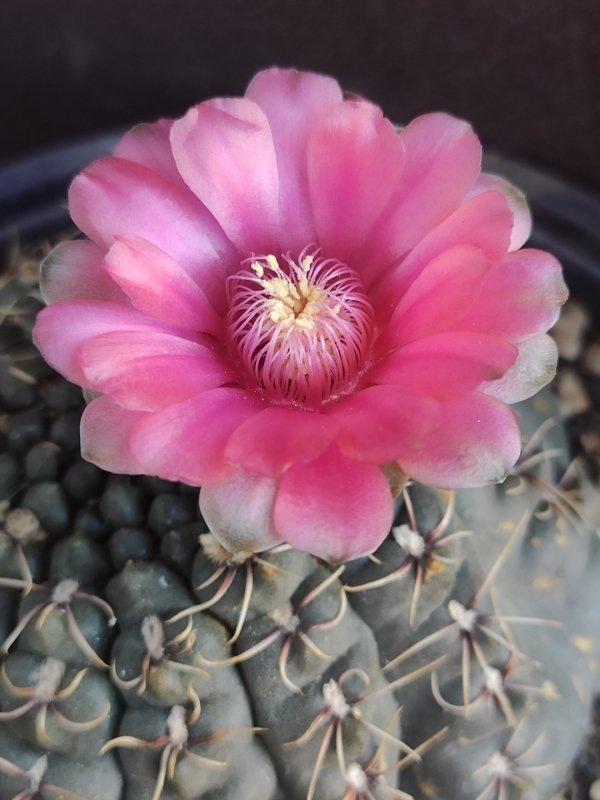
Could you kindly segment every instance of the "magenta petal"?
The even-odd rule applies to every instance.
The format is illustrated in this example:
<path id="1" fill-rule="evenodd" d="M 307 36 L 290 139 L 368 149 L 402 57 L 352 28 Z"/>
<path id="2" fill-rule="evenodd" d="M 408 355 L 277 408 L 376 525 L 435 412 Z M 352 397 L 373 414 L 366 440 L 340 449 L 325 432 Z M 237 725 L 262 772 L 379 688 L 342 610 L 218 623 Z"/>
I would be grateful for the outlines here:
<path id="1" fill-rule="evenodd" d="M 471 196 L 492 190 L 500 193 L 504 196 L 512 214 L 512 226 L 509 250 L 514 251 L 523 246 L 531 234 L 532 224 L 531 212 L 524 194 L 516 187 L 501 177 L 487 173 L 482 173 L 471 192 Z"/>
<path id="2" fill-rule="evenodd" d="M 332 562 L 341 562 L 372 552 L 388 534 L 393 519 L 393 505 L 390 487 L 379 467 L 345 458 L 334 446 L 316 460 L 293 466 L 283 475 L 275 503 L 274 514 L 275 526 L 285 540 L 297 548 L 311 553 Z"/>
<path id="3" fill-rule="evenodd" d="M 254 475 L 244 472 L 236 472 L 220 482 L 204 485 L 200 492 L 200 510 L 211 532 L 229 552 L 258 552 L 272 547 L 282 542 L 282 538 L 275 529 L 273 519 L 273 510 L 277 489 L 277 482 L 271 478 Z"/>
<path id="4" fill-rule="evenodd" d="M 244 98 L 227 98 L 207 101 L 194 107 L 181 119 L 174 123 L 171 134 L 173 152 L 178 168 L 186 183 L 216 218 L 227 235 L 244 257 L 255 251 L 261 253 L 272 252 L 284 232 L 279 229 L 279 184 L 274 146 L 267 118 L 256 104 Z"/>
<path id="5" fill-rule="evenodd" d="M 118 236 L 136 236 L 147 240 L 176 260 L 204 290 L 214 304 L 224 303 L 224 279 L 229 265 L 238 263 L 238 257 L 212 216 L 191 193 L 182 193 L 171 183 L 146 167 L 120 158 L 108 157 L 94 162 L 73 181 L 69 193 L 69 203 L 71 214 L 78 227 L 97 243 L 108 249 Z"/>
<path id="6" fill-rule="evenodd" d="M 419 117 L 410 123 L 399 135 L 405 151 L 405 167 L 400 181 L 388 208 L 375 227 L 365 250 L 368 265 L 363 272 L 365 279 L 377 277 L 380 270 L 414 247 L 428 232 L 438 225 L 458 207 L 480 174 L 481 146 L 471 127 L 466 123 L 443 113 L 434 113 Z"/>
<path id="7" fill-rule="evenodd" d="M 384 332 L 376 344 L 376 352 L 382 355 L 393 349 L 426 336 L 442 332 L 453 326 L 459 326 L 469 309 L 474 305 L 479 308 L 481 301 L 483 278 L 490 266 L 483 251 L 470 245 L 458 245 L 443 253 L 428 264 L 411 286 L 397 306 Z M 470 326 L 465 326 L 463 330 L 470 330 Z"/>
<path id="8" fill-rule="evenodd" d="M 486 335 L 461 332 L 444 332 L 415 341 L 395 351 L 378 362 L 367 374 L 366 380 L 380 384 L 396 384 L 409 387 L 440 400 L 472 392 L 485 382 L 501 378 L 513 365 L 517 356 L 517 348 L 507 341 Z"/>
<path id="9" fill-rule="evenodd" d="M 281 219 L 285 221 L 286 248 L 300 250 L 308 243 L 316 240 L 316 236 L 309 193 L 306 152 L 308 138 L 315 125 L 342 102 L 342 92 L 336 81 L 330 77 L 288 69 L 272 68 L 261 72 L 253 78 L 246 92 L 246 97 L 258 105 L 267 117 L 273 138 L 279 176 L 280 207 Z"/>
<path id="10" fill-rule="evenodd" d="M 538 250 L 526 249 L 507 255 L 505 259 L 491 268 L 481 282 L 481 295 L 476 305 L 469 309 L 459 324 L 460 329 L 514 338 L 523 337 L 547 331 L 557 320 L 561 305 L 565 302 L 568 294 L 558 261 L 551 254 Z"/>
<path id="11" fill-rule="evenodd" d="M 225 449 L 230 436 L 239 425 L 262 408 L 260 402 L 256 398 L 241 390 L 229 388 L 216 388 L 147 416 L 136 429 L 131 444 L 132 451 L 149 473 L 159 475 L 168 480 L 182 481 L 194 485 L 220 481 L 235 469 L 225 458 Z"/>
<path id="12" fill-rule="evenodd" d="M 173 119 L 161 119 L 156 122 L 136 125 L 123 136 L 117 144 L 114 151 L 115 156 L 147 167 L 180 188 L 187 189 L 178 171 L 173 156 L 170 141 L 170 132 L 173 123 Z"/>
<path id="13" fill-rule="evenodd" d="M 517 345 L 518 356 L 514 364 L 502 378 L 481 385 L 481 391 L 506 403 L 517 403 L 532 396 L 551 381 L 555 375 L 558 358 L 558 351 L 554 341 L 548 334 L 541 334 L 524 340 Z"/>
<path id="14" fill-rule="evenodd" d="M 204 292 L 187 272 L 170 256 L 146 240 L 135 237 L 119 237 L 107 254 L 103 265 L 105 270 L 126 293 L 134 306 L 141 311 L 164 321 L 194 330 L 207 332 L 218 335 L 222 334 L 223 322 L 209 302 Z"/>
<path id="15" fill-rule="evenodd" d="M 197 336 L 151 318 L 129 306 L 103 302 L 60 302 L 43 309 L 38 315 L 33 332 L 34 343 L 51 366 L 73 382 L 88 388 L 86 379 L 79 362 L 79 347 L 85 341 L 99 335 L 116 331 L 132 331 L 153 333 L 159 331 L 194 340 Z"/>
<path id="16" fill-rule="evenodd" d="M 432 231 L 394 268 L 387 271 L 370 291 L 370 299 L 380 324 L 389 318 L 399 301 L 428 264 L 435 258 L 457 245 L 466 244 L 472 245 L 480 249 L 491 262 L 505 255 L 508 248 L 512 223 L 512 215 L 504 196 L 494 191 L 480 194 L 463 204 Z"/>
<path id="17" fill-rule="evenodd" d="M 359 391 L 326 408 L 341 429 L 336 437 L 336 444 L 343 453 L 351 458 L 383 464 L 398 460 L 407 452 L 415 452 L 421 449 L 425 435 L 439 420 L 439 403 L 410 387 L 392 386 L 373 386 Z"/>
<path id="18" fill-rule="evenodd" d="M 513 411 L 501 402 L 482 394 L 456 398 L 442 404 L 440 423 L 428 431 L 419 452 L 408 454 L 399 460 L 400 467 L 412 478 L 426 484 L 447 488 L 467 488 L 502 481 L 518 459 L 521 447 L 521 441 L 518 420 Z"/>
<path id="19" fill-rule="evenodd" d="M 379 108 L 364 101 L 347 101 L 330 110 L 327 116 L 316 120 L 309 140 L 308 159 L 310 189 L 319 241 L 325 252 L 351 265 L 360 272 L 362 265 L 359 255 L 366 237 L 377 224 L 377 219 L 389 201 L 401 175 L 404 162 L 404 152 L 401 140 L 395 128 L 383 115 Z"/>
<path id="20" fill-rule="evenodd" d="M 104 271 L 101 266 L 105 252 L 91 241 L 76 240 L 59 243 L 41 263 L 40 287 L 46 304 L 64 301 L 79 300 L 100 300 L 128 304 L 128 300 L 120 288 Z"/>
<path id="21" fill-rule="evenodd" d="M 130 434 L 135 425 L 146 416 L 144 412 L 130 411 L 124 409 L 108 397 L 104 396 L 92 400 L 84 410 L 81 420 L 81 451 L 84 458 L 105 470 L 120 474 L 146 474 L 146 466 L 135 458 L 129 447 Z"/>
<path id="22" fill-rule="evenodd" d="M 293 464 L 314 459 L 327 449 L 332 441 L 336 431 L 336 426 L 332 419 L 321 413 L 293 408 L 277 408 L 269 407 L 251 417 L 236 430 L 229 441 L 226 452 L 227 459 L 247 471 L 263 475 L 275 476 L 286 470 Z"/>
<path id="23" fill-rule="evenodd" d="M 144 410 L 158 410 L 234 380 L 236 376 L 225 358 L 206 346 L 161 331 L 115 331 L 98 336 L 84 342 L 79 349 L 79 358 L 88 386 L 112 397 L 125 408 Z"/>

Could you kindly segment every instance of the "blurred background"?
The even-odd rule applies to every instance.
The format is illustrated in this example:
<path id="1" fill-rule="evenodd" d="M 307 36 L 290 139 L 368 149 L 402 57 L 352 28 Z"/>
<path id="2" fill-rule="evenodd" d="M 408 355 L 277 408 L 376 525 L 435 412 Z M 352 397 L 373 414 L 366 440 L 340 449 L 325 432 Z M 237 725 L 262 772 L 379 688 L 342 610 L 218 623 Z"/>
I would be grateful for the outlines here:
<path id="1" fill-rule="evenodd" d="M 422 112 L 443 109 L 471 121 L 487 147 L 550 170 L 587 188 L 600 188 L 600 2 L 596 0 L 386 0 L 76 0 L 0 0 L 0 98 L 0 164 L 51 145 L 98 132 L 118 130 L 138 121 L 182 113 L 190 104 L 210 96 L 241 93 L 254 72 L 273 63 L 335 74 L 345 88 L 365 95 L 382 105 L 387 115 L 401 123 Z"/>

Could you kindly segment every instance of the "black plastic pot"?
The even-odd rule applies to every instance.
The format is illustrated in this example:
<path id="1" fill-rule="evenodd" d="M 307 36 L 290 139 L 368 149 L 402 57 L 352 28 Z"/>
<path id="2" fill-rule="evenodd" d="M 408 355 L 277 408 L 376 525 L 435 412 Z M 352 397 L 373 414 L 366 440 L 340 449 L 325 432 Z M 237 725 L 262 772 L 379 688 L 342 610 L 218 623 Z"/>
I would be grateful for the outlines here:
<path id="1" fill-rule="evenodd" d="M 525 192 L 531 205 L 534 218 L 534 232 L 528 245 L 545 249 L 556 255 L 565 267 L 568 283 L 574 296 L 582 298 L 591 306 L 600 301 L 600 197 L 580 189 L 557 177 L 532 167 L 501 156 L 491 155 L 485 159 L 484 169 L 507 178 Z M 117 139 L 118 134 L 106 134 L 45 151 L 0 169 L 0 246 L 17 237 L 25 240 L 50 235 L 71 225 L 65 199 L 68 186 L 74 176 L 94 159 L 110 153 Z"/>

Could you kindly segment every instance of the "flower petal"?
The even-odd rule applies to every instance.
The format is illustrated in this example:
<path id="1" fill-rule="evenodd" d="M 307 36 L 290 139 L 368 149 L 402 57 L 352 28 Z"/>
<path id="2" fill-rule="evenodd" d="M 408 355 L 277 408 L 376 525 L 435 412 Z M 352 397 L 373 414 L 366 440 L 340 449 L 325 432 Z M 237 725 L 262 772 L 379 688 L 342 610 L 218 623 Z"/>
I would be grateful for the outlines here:
<path id="1" fill-rule="evenodd" d="M 282 477 L 274 508 L 275 527 L 292 546 L 333 562 L 341 562 L 372 552 L 388 534 L 393 519 L 393 505 L 390 487 L 379 466 L 346 459 L 334 446 L 317 459 L 307 463 L 294 465 Z"/>
<path id="2" fill-rule="evenodd" d="M 100 335 L 84 342 L 79 349 L 79 358 L 86 380 L 86 385 L 93 389 L 112 396 L 124 408 L 149 411 L 158 410 L 234 380 L 237 376 L 224 357 L 206 346 L 160 331 L 116 331 Z"/>
<path id="3" fill-rule="evenodd" d="M 521 443 L 518 419 L 512 410 L 498 401 L 481 393 L 457 398 L 441 404 L 441 421 L 426 433 L 421 450 L 399 460 L 400 466 L 412 479 L 442 488 L 469 488 L 502 481 L 511 467 L 516 463 L 520 453 Z"/>
<path id="4" fill-rule="evenodd" d="M 134 236 L 118 237 L 107 254 L 103 266 L 106 271 L 123 290 L 137 309 L 161 320 L 197 331 L 203 331 L 218 335 L 223 334 L 223 322 L 209 302 L 204 292 L 187 272 L 169 255 L 146 240 Z"/>
<path id="5" fill-rule="evenodd" d="M 204 485 L 200 492 L 200 510 L 211 532 L 229 552 L 258 552 L 280 544 L 283 538 L 276 531 L 273 520 L 273 510 L 277 489 L 277 483 L 274 479 L 242 472 L 236 472 L 220 482 Z"/>
<path id="6" fill-rule="evenodd" d="M 460 332 L 444 332 L 415 341 L 395 351 L 376 364 L 364 378 L 370 382 L 406 386 L 440 400 L 472 392 L 486 381 L 497 382 L 513 365 L 517 356 L 517 348 L 509 342 L 490 336 Z"/>
<path id="7" fill-rule="evenodd" d="M 378 107 L 364 101 L 347 101 L 330 110 L 327 116 L 316 120 L 308 144 L 308 165 L 310 189 L 319 241 L 325 252 L 352 266 L 360 273 L 362 263 L 360 256 L 364 240 L 376 224 L 378 217 L 389 201 L 401 175 L 404 162 L 404 152 L 401 139 L 393 125 L 385 118 Z"/>
<path id="8" fill-rule="evenodd" d="M 173 156 L 170 141 L 170 133 L 173 123 L 173 119 L 161 119 L 154 123 L 139 124 L 124 134 L 116 146 L 114 152 L 115 156 L 146 166 L 181 189 L 186 187 L 178 171 Z"/>
<path id="9" fill-rule="evenodd" d="M 271 68 L 258 73 L 251 82 L 246 92 L 246 97 L 258 105 L 267 117 L 272 134 L 279 177 L 280 209 L 281 219 L 285 221 L 286 247 L 292 251 L 299 251 L 309 243 L 317 240 L 316 236 L 309 193 L 306 152 L 308 138 L 316 123 L 328 115 L 343 99 L 340 87 L 334 79 L 317 74 L 288 69 Z"/>
<path id="10" fill-rule="evenodd" d="M 40 287 L 46 304 L 64 301 L 77 300 L 101 300 L 128 304 L 128 300 L 122 291 L 104 271 L 101 266 L 104 255 L 104 251 L 92 242 L 81 240 L 60 242 L 41 263 Z"/>
<path id="11" fill-rule="evenodd" d="M 227 443 L 233 431 L 249 417 L 261 409 L 261 403 L 257 398 L 239 389 L 227 388 L 216 388 L 146 416 L 137 427 L 131 441 L 132 451 L 140 463 L 144 463 L 148 472 L 170 480 L 182 481 L 192 485 L 217 482 L 233 472 L 234 468 L 227 461 L 224 454 Z"/>
<path id="12" fill-rule="evenodd" d="M 275 476 L 283 472 L 293 464 L 314 459 L 327 449 L 332 441 L 336 431 L 336 425 L 332 419 L 321 413 L 294 408 L 269 407 L 251 417 L 236 430 L 229 441 L 226 451 L 226 458 L 247 471 L 262 475 Z"/>
<path id="13" fill-rule="evenodd" d="M 377 318 L 380 324 L 388 319 L 403 296 L 428 264 L 447 250 L 461 244 L 469 244 L 481 249 L 491 262 L 507 253 L 512 223 L 512 216 L 505 198 L 497 192 L 491 191 L 480 194 L 463 204 L 432 231 L 394 268 L 387 271 L 370 291 L 369 296 Z"/>
<path id="14" fill-rule="evenodd" d="M 506 403 L 517 403 L 532 396 L 551 381 L 555 375 L 558 358 L 558 351 L 554 341 L 548 334 L 541 334 L 524 340 L 517 345 L 518 351 L 518 356 L 514 364 L 502 378 L 481 385 L 481 391 Z"/>
<path id="15" fill-rule="evenodd" d="M 129 447 L 129 439 L 133 428 L 146 415 L 142 412 L 125 410 L 109 397 L 103 396 L 92 400 L 84 410 L 81 420 L 81 450 L 83 458 L 108 471 L 120 474 L 146 474 L 145 465 L 136 459 Z"/>
<path id="16" fill-rule="evenodd" d="M 343 454 L 351 458 L 382 464 L 398 460 L 406 453 L 420 451 L 426 432 L 439 420 L 439 404 L 431 398 L 409 387 L 391 386 L 373 386 L 359 391 L 327 407 L 328 412 L 339 426 L 340 430 L 336 437 L 336 443 Z"/>
<path id="17" fill-rule="evenodd" d="M 407 252 L 457 208 L 478 177 L 481 163 L 481 145 L 469 124 L 443 113 L 433 113 L 416 118 L 399 134 L 405 151 L 405 168 L 391 202 L 373 230 L 373 234 L 365 244 L 363 278 L 367 286 L 380 274 L 381 270 Z"/>
<path id="18" fill-rule="evenodd" d="M 274 145 L 267 118 L 256 104 L 244 98 L 226 98 L 207 101 L 194 107 L 172 126 L 171 141 L 177 166 L 186 183 L 216 218 L 227 235 L 243 257 L 256 253 L 280 252 L 279 207 L 279 185 Z"/>
<path id="19" fill-rule="evenodd" d="M 33 332 L 34 343 L 51 366 L 70 380 L 88 388 L 86 379 L 79 362 L 79 347 L 86 340 L 102 334 L 117 331 L 134 331 L 152 333 L 160 331 L 192 340 L 199 338 L 197 334 L 190 333 L 154 319 L 128 306 L 105 302 L 60 302 L 45 308 L 38 314 Z"/>
<path id="20" fill-rule="evenodd" d="M 398 304 L 384 332 L 375 345 L 376 354 L 382 355 L 393 349 L 421 338 L 445 331 L 453 326 L 458 329 L 471 306 L 478 308 L 481 301 L 483 278 L 489 269 L 489 263 L 483 251 L 470 245 L 457 245 L 433 259 L 415 280 Z M 470 330 L 470 326 L 465 326 L 463 330 Z"/>
<path id="21" fill-rule="evenodd" d="M 460 329 L 512 338 L 527 337 L 532 334 L 545 332 L 556 322 L 561 307 L 568 295 L 560 265 L 551 254 L 538 250 L 526 249 L 507 255 L 503 261 L 494 265 L 487 273 L 481 283 L 481 296 L 459 322 Z"/>
<path id="22" fill-rule="evenodd" d="M 500 193 L 505 197 L 513 217 L 509 250 L 514 251 L 523 246 L 531 234 L 532 226 L 532 219 L 530 210 L 524 194 L 518 188 L 499 176 L 482 172 L 469 196 L 473 196 L 492 190 Z"/>
<path id="23" fill-rule="evenodd" d="M 69 205 L 71 214 L 77 226 L 98 244 L 108 249 L 119 235 L 142 237 L 174 258 L 203 289 L 216 307 L 223 308 L 225 300 L 224 281 L 228 265 L 238 263 L 238 258 L 222 231 L 207 210 L 190 193 L 182 194 L 173 184 L 146 167 L 120 158 L 109 157 L 96 160 L 74 180 L 69 191 Z"/>

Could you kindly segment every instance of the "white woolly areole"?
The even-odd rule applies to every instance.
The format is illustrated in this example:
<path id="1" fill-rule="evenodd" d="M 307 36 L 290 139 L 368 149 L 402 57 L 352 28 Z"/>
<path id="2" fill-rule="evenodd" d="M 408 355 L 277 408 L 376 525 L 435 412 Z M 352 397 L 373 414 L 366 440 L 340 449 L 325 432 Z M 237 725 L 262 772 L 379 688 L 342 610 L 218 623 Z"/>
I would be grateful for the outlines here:
<path id="1" fill-rule="evenodd" d="M 42 756 L 34 763 L 27 773 L 28 784 L 27 785 L 27 792 L 33 795 L 37 794 L 39 792 L 42 782 L 44 776 L 48 766 L 48 760 L 47 756 Z"/>
<path id="2" fill-rule="evenodd" d="M 495 668 L 487 666 L 484 667 L 485 685 L 487 690 L 493 694 L 497 694 L 502 689 L 503 683 L 503 677 L 501 672 Z"/>
<path id="3" fill-rule="evenodd" d="M 162 622 L 158 616 L 154 615 L 149 615 L 144 618 L 141 626 L 141 630 L 146 649 L 149 654 L 154 661 L 159 661 L 163 658 L 165 653 L 164 640 L 164 628 Z"/>
<path id="4" fill-rule="evenodd" d="M 187 743 L 188 737 L 188 731 L 185 719 L 185 711 L 183 706 L 177 705 L 172 707 L 167 719 L 166 724 L 167 729 L 171 743 L 177 748 L 181 748 Z"/>
<path id="5" fill-rule="evenodd" d="M 292 604 L 288 602 L 272 610 L 268 615 L 278 627 L 287 633 L 294 633 L 297 629 L 300 623 L 300 618 L 293 611 Z"/>
<path id="6" fill-rule="evenodd" d="M 74 595 L 77 591 L 79 587 L 79 583 L 75 580 L 71 579 L 64 579 L 58 583 L 53 592 L 51 597 L 51 601 L 59 605 L 66 605 L 70 603 Z"/>
<path id="7" fill-rule="evenodd" d="M 412 530 L 406 523 L 392 528 L 392 535 L 396 542 L 401 548 L 405 552 L 410 556 L 416 558 L 420 558 L 424 554 L 426 546 L 424 538 L 418 533 Z"/>
<path id="8" fill-rule="evenodd" d="M 490 777 L 501 780 L 506 780 L 511 776 L 512 772 L 510 761 L 503 753 L 496 751 L 490 758 L 487 764 L 487 770 Z"/>
<path id="9" fill-rule="evenodd" d="M 215 564 L 229 566 L 239 566 L 245 563 L 253 555 L 251 552 L 243 551 L 232 552 L 228 550 L 210 533 L 199 535 L 199 542 L 205 556 Z"/>
<path id="10" fill-rule="evenodd" d="M 448 611 L 453 621 L 457 623 L 462 631 L 470 633 L 473 632 L 477 618 L 477 614 L 473 609 L 468 609 L 456 600 L 451 600 L 448 605 Z"/>
<path id="11" fill-rule="evenodd" d="M 360 765 L 355 762 L 353 762 L 348 765 L 346 772 L 346 778 L 348 787 L 350 788 L 355 792 L 366 792 L 368 789 L 368 777 Z"/>
<path id="12" fill-rule="evenodd" d="M 348 704 L 340 687 L 336 681 L 332 679 L 323 685 L 322 692 L 326 705 L 334 716 L 340 719 L 345 719 L 351 711 L 350 705 Z"/>
<path id="13" fill-rule="evenodd" d="M 34 695 L 36 699 L 45 704 L 49 703 L 54 699 L 59 687 L 66 668 L 66 663 L 55 658 L 48 657 L 41 666 L 36 675 L 36 683 L 34 691 Z"/>

